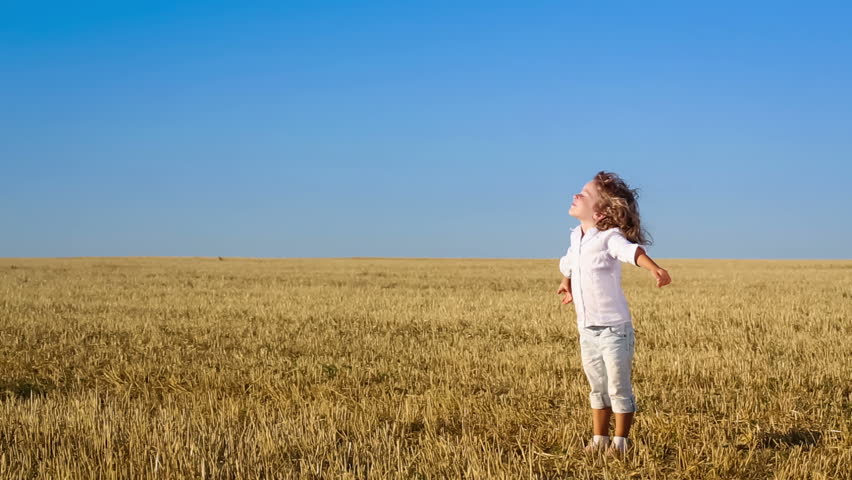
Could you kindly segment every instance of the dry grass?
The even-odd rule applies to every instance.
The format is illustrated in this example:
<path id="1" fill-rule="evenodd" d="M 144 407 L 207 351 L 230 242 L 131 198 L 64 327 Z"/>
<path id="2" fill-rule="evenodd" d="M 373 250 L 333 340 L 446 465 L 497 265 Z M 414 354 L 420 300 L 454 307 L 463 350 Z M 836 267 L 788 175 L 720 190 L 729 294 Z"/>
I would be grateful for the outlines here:
<path id="1" fill-rule="evenodd" d="M 634 384 L 639 408 L 633 435 L 638 450 L 625 461 L 586 457 L 578 450 L 590 433 L 587 386 L 580 364 L 573 307 L 559 307 L 557 261 L 497 260 L 295 259 L 0 259 L 0 478 L 601 478 L 849 478 L 852 465 L 852 261 L 661 261 L 673 275 L 674 285 L 658 291 L 645 271 L 626 266 L 624 281 L 637 332 Z"/>

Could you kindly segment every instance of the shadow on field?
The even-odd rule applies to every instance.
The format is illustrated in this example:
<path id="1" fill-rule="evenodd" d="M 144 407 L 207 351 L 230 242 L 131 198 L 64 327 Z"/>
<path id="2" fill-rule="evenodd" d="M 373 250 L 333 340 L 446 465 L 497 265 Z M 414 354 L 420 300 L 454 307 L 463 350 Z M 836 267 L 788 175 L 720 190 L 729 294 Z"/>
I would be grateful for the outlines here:
<path id="1" fill-rule="evenodd" d="M 0 396 L 8 397 L 13 396 L 22 399 L 45 396 L 51 391 L 56 389 L 56 385 L 52 382 L 48 380 L 34 379 L 17 379 L 15 380 L 0 380 Z"/>
<path id="2" fill-rule="evenodd" d="M 822 433 L 818 431 L 793 429 L 786 432 L 766 432 L 761 434 L 758 439 L 758 445 L 762 448 L 767 448 L 776 449 L 793 447 L 797 446 L 808 447 L 816 445 L 822 437 Z"/>

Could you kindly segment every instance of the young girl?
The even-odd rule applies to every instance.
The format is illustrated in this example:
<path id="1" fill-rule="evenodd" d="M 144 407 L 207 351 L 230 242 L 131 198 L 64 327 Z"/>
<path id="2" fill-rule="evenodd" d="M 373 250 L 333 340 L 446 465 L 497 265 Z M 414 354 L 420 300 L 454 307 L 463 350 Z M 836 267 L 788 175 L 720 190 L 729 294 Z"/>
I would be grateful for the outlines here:
<path id="1" fill-rule="evenodd" d="M 645 268 L 652 274 L 658 288 L 671 283 L 669 274 L 648 257 L 641 245 L 650 244 L 641 226 L 635 191 L 615 174 L 601 171 L 575 195 L 568 213 L 580 221 L 580 225 L 572 230 L 570 247 L 560 261 L 560 270 L 564 277 L 556 293 L 565 295 L 562 304 L 574 302 L 577 317 L 583 367 L 591 387 L 590 398 L 593 422 L 593 438 L 585 448 L 588 453 L 608 449 L 608 453 L 623 454 L 628 448 L 628 436 L 636 407 L 631 384 L 631 370 L 634 351 L 634 334 L 631 317 L 621 286 L 621 261 Z M 615 412 L 615 435 L 611 442 L 609 434 L 610 414 Z"/>

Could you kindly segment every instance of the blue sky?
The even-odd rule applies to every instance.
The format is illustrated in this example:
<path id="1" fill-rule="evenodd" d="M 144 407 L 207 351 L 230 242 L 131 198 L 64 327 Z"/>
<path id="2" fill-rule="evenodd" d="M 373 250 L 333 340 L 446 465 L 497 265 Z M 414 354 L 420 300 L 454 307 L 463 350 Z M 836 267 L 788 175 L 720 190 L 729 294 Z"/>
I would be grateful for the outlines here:
<path id="1" fill-rule="evenodd" d="M 0 257 L 135 256 L 347 257 L 352 256 L 548 258 L 562 256 L 575 220 L 567 215 L 571 195 L 599 170 L 614 170 L 639 189 L 642 216 L 656 242 L 648 252 L 658 258 L 851 258 L 848 245 L 852 232 L 852 54 L 851 5 L 841 2 L 572 2 L 389 2 L 117 2 L 17 2 L 0 6 L 0 179 Z"/>

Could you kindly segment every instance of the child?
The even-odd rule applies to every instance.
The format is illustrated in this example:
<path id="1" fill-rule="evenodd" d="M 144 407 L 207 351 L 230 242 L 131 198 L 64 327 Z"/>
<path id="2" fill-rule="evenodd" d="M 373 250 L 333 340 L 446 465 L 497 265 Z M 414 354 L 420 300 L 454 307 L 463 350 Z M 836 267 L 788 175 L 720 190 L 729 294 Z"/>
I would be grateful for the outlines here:
<path id="1" fill-rule="evenodd" d="M 669 274 L 648 257 L 641 245 L 650 244 L 641 226 L 636 198 L 637 193 L 615 174 L 601 171 L 583 187 L 581 192 L 575 195 L 568 213 L 580 221 L 580 225 L 572 230 L 570 247 L 560 261 L 560 270 L 564 276 L 556 294 L 565 294 L 561 304 L 574 302 L 577 317 L 583 367 L 591 387 L 590 398 L 593 421 L 593 438 L 585 448 L 587 452 L 601 451 L 611 446 L 607 453 L 622 454 L 628 449 L 628 436 L 636 406 L 631 384 L 631 370 L 634 351 L 634 334 L 631 317 L 621 286 L 621 261 L 645 268 L 655 277 L 657 287 L 668 285 L 671 281 Z M 609 429 L 610 415 L 615 412 L 615 436 L 610 443 Z"/>

